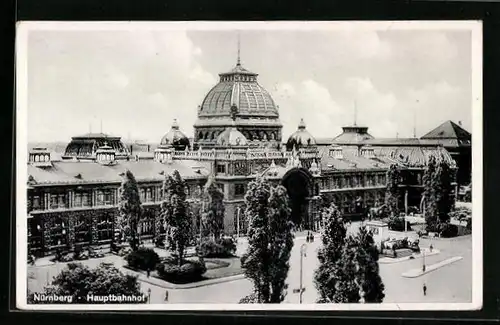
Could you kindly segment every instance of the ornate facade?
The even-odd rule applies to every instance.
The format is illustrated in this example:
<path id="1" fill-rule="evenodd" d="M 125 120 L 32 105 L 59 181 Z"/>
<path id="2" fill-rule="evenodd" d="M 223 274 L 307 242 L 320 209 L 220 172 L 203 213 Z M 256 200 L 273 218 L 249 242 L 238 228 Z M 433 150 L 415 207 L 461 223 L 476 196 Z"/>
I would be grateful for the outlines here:
<path id="1" fill-rule="evenodd" d="M 385 200 L 386 172 L 391 164 L 398 164 L 402 171 L 401 204 L 419 206 L 422 188 L 422 172 L 430 156 L 445 160 L 453 165 L 454 161 L 446 150 L 439 144 L 386 146 L 374 144 L 348 142 L 319 146 L 311 133 L 307 130 L 305 122 L 301 121 L 296 132 L 285 141 L 282 138 L 278 107 L 265 89 L 257 83 L 257 75 L 243 68 L 238 60 L 236 67 L 228 73 L 220 74 L 220 81 L 207 95 L 198 111 L 198 118 L 194 126 L 195 142 L 190 144 L 175 122 L 170 132 L 165 135 L 151 157 L 132 157 L 119 138 L 111 138 L 105 135 L 73 138 L 62 160 L 51 159 L 51 153 L 41 147 L 30 152 L 28 167 L 28 235 L 30 252 L 39 255 L 46 255 L 58 248 L 72 248 L 76 245 L 107 246 L 114 240 L 119 188 L 123 171 L 130 170 L 136 177 L 145 211 L 140 226 L 142 239 L 149 239 L 164 232 L 159 213 L 163 194 L 161 188 L 165 176 L 177 169 L 188 185 L 187 192 L 193 218 L 193 232 L 198 233 L 200 213 L 206 202 L 202 189 L 209 178 L 213 178 L 224 194 L 225 211 L 224 232 L 228 234 L 243 234 L 246 230 L 244 197 L 249 182 L 258 177 L 265 177 L 271 182 L 286 186 L 291 200 L 293 222 L 308 229 L 316 229 L 321 226 L 320 207 L 334 201 L 346 216 L 354 217 L 363 215 L 368 208 L 379 206 Z M 361 137 L 363 141 L 373 139 L 363 127 Z M 344 131 L 354 133 L 348 126 Z"/>

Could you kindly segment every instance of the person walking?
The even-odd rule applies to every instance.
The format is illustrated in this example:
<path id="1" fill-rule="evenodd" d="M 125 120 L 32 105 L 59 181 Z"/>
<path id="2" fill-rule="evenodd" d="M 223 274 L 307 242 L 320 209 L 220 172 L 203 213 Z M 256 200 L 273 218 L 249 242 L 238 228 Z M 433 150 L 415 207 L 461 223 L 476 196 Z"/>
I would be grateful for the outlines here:
<path id="1" fill-rule="evenodd" d="M 168 290 L 165 290 L 165 300 L 164 298 L 165 302 L 168 302 L 169 297 L 169 293 Z"/>
<path id="2" fill-rule="evenodd" d="M 423 292 L 424 296 L 426 296 L 427 288 L 426 284 L 424 282 L 423 287 Z"/>
<path id="3" fill-rule="evenodd" d="M 147 272 L 147 278 L 151 277 L 150 276 L 150 270 L 148 267 Z"/>

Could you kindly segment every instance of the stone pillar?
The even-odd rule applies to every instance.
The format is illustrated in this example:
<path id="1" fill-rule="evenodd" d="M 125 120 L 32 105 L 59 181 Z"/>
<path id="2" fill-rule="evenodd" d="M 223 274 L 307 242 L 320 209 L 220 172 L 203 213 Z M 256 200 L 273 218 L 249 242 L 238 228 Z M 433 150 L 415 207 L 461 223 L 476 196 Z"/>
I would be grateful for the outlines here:
<path id="1" fill-rule="evenodd" d="M 46 210 L 50 209 L 50 195 L 49 193 L 45 193 L 43 194 L 44 200 L 44 209 Z"/>
<path id="2" fill-rule="evenodd" d="M 236 226 L 234 221 L 236 216 L 236 204 L 227 202 L 229 203 L 224 202 L 225 209 L 224 218 L 224 228 L 223 233 L 227 235 L 231 235 L 236 233 Z"/>

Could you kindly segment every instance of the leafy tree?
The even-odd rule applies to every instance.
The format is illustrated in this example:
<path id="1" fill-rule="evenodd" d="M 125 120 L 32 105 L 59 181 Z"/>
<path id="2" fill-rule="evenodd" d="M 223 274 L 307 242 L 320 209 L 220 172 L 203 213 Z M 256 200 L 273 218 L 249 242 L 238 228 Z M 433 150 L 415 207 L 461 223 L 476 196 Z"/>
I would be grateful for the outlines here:
<path id="1" fill-rule="evenodd" d="M 206 228 L 212 237 L 216 242 L 220 239 L 224 226 L 224 216 L 225 210 L 223 202 L 224 196 L 223 192 L 217 187 L 213 179 L 207 183 L 205 191 L 208 195 L 209 203 L 204 215 L 206 226 Z"/>
<path id="2" fill-rule="evenodd" d="M 427 229 L 431 231 L 439 231 L 443 225 L 449 222 L 450 218 L 449 214 L 455 204 L 454 200 L 452 182 L 454 172 L 450 167 L 447 162 L 443 160 L 436 162 L 435 158 L 431 156 L 424 174 L 424 189 L 425 213 Z"/>
<path id="3" fill-rule="evenodd" d="M 271 195 L 269 199 L 269 230 L 272 235 L 270 242 L 271 256 L 272 262 L 270 266 L 271 286 L 271 290 L 270 303 L 279 303 L 283 301 L 285 297 L 285 290 L 287 287 L 285 281 L 287 277 L 289 269 L 289 261 L 293 244 L 294 236 L 292 232 L 293 228 L 293 223 L 290 219 L 291 210 L 289 206 L 289 198 L 286 190 L 282 185 L 271 189 Z"/>
<path id="4" fill-rule="evenodd" d="M 431 229 L 435 228 L 436 221 L 435 216 L 437 212 L 437 209 L 435 197 L 435 192 L 434 177 L 436 169 L 436 161 L 434 156 L 431 156 L 428 162 L 423 176 L 424 190 L 423 195 L 424 199 L 425 217 L 427 226 Z"/>
<path id="5" fill-rule="evenodd" d="M 140 240 L 138 230 L 139 222 L 143 212 L 141 203 L 137 182 L 133 174 L 128 170 L 124 173 L 121 185 L 119 189 L 119 200 L 118 213 L 119 217 L 118 222 L 118 227 L 120 228 L 121 236 L 126 235 L 131 248 L 135 251 L 138 249 Z"/>
<path id="6" fill-rule="evenodd" d="M 400 171 L 396 164 L 392 164 L 387 172 L 386 194 L 385 199 L 385 203 L 389 209 L 390 213 L 391 213 L 391 217 L 399 216 L 399 210 L 398 206 L 400 194 L 399 186 L 400 184 Z"/>
<path id="7" fill-rule="evenodd" d="M 289 267 L 289 258 L 293 243 L 292 224 L 290 218 L 290 209 L 288 205 L 288 196 L 285 188 L 281 186 L 273 188 L 264 179 L 260 178 L 250 183 L 245 197 L 246 207 L 245 214 L 249 222 L 248 235 L 249 246 L 247 251 L 241 259 L 242 265 L 245 269 L 245 276 L 254 283 L 254 296 L 250 300 L 262 303 L 280 303 L 284 298 L 285 282 Z"/>
<path id="8" fill-rule="evenodd" d="M 360 227 L 359 231 L 355 239 L 358 246 L 358 264 L 360 267 L 358 274 L 358 284 L 360 285 L 363 296 L 364 302 L 369 303 L 381 303 L 385 296 L 384 291 L 385 287 L 379 274 L 379 266 L 378 262 L 379 256 L 379 252 L 376 246 L 371 232 L 366 229 L 366 227 Z"/>
<path id="9" fill-rule="evenodd" d="M 129 296 L 144 296 L 140 289 L 140 285 L 137 280 L 137 277 L 123 274 L 119 270 L 108 263 L 102 263 L 96 268 L 92 269 L 79 263 L 69 263 L 54 279 L 50 285 L 45 288 L 41 294 L 46 295 L 69 296 L 73 297 L 71 303 L 79 304 L 84 303 L 101 303 L 103 302 L 82 301 L 81 298 L 86 298 L 88 293 L 98 296 L 107 296 L 111 295 L 118 296 L 124 295 Z M 33 303 L 33 298 L 31 295 L 27 298 L 29 303 Z M 119 301 L 109 301 L 106 303 L 120 303 Z M 131 303 L 130 301 L 122 301 L 121 303 Z"/>
<path id="10" fill-rule="evenodd" d="M 355 239 L 350 236 L 346 238 L 345 243 L 342 248 L 340 258 L 335 263 L 332 274 L 335 284 L 335 290 L 331 301 L 335 303 L 358 303 L 361 297 L 360 292 L 360 288 L 357 281 L 360 272 L 360 268 L 358 265 L 360 257 L 359 247 Z"/>
<path id="11" fill-rule="evenodd" d="M 323 211 L 325 223 L 321 239 L 322 239 L 322 245 L 318 251 L 319 266 L 314 275 L 314 282 L 320 296 L 318 300 L 319 303 L 333 302 L 336 289 L 336 278 L 332 276 L 336 267 L 336 263 L 340 260 L 347 232 L 345 222 L 341 216 L 340 212 L 336 206 L 333 203 L 331 206 Z"/>
<path id="12" fill-rule="evenodd" d="M 176 253 L 178 265 L 181 266 L 183 262 L 186 248 L 189 242 L 192 232 L 191 233 L 192 221 L 190 215 L 188 212 L 188 206 L 186 200 L 186 184 L 176 169 L 171 177 L 171 175 L 167 175 L 163 185 L 164 199 L 161 205 L 161 213 L 165 224 L 166 232 L 166 241 L 170 249 Z"/>
<path id="13" fill-rule="evenodd" d="M 454 202 L 453 189 L 451 182 L 453 177 L 451 168 L 446 161 L 443 160 L 438 163 L 437 168 L 435 172 L 435 198 L 437 210 L 437 216 L 440 223 L 445 223 L 449 222 L 450 218 L 449 214 L 454 206 Z"/>

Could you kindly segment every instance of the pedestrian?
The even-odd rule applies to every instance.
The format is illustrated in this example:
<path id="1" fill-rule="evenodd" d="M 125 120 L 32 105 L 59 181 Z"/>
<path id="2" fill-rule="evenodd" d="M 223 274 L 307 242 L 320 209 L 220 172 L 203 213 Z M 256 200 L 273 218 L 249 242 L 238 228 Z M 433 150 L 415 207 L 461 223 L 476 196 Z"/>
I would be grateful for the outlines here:
<path id="1" fill-rule="evenodd" d="M 427 287 L 425 283 L 423 285 L 423 293 L 425 297 L 426 295 Z"/>
<path id="2" fill-rule="evenodd" d="M 147 278 L 151 277 L 150 276 L 150 270 L 148 267 L 147 272 Z"/>
<path id="3" fill-rule="evenodd" d="M 433 248 L 433 247 L 432 243 L 429 248 L 430 248 L 430 252 L 432 252 Z"/>
<path id="4" fill-rule="evenodd" d="M 165 302 L 168 302 L 169 294 L 168 290 L 165 290 Z"/>

